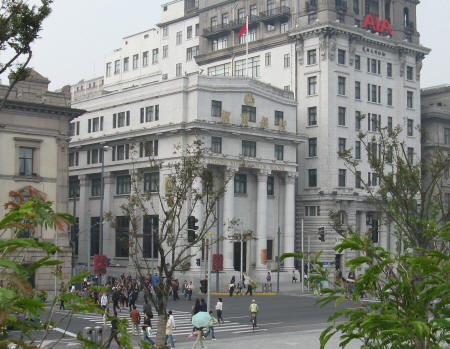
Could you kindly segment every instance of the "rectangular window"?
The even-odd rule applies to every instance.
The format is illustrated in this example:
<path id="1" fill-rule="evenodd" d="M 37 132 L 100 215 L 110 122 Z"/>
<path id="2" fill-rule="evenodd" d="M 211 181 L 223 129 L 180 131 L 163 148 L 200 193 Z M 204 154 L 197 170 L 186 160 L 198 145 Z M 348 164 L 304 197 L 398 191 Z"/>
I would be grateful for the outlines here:
<path id="1" fill-rule="evenodd" d="M 390 135 L 393 131 L 393 121 L 392 117 L 388 117 L 388 131 Z"/>
<path id="2" fill-rule="evenodd" d="M 34 175 L 33 170 L 33 162 L 34 148 L 26 147 L 19 147 L 19 175 L 22 176 L 32 176 Z"/>
<path id="3" fill-rule="evenodd" d="M 214 117 L 221 117 L 222 109 L 222 102 L 220 101 L 212 100 L 211 103 L 211 116 Z"/>
<path id="4" fill-rule="evenodd" d="M 244 105 L 242 105 L 242 114 L 247 114 L 249 123 L 250 122 L 256 122 L 256 107 Z"/>
<path id="5" fill-rule="evenodd" d="M 249 157 L 256 157 L 256 142 L 252 141 L 242 140 L 242 155 Z"/>
<path id="6" fill-rule="evenodd" d="M 120 60 L 116 60 L 115 62 L 114 69 L 114 73 L 115 75 L 120 74 Z"/>
<path id="7" fill-rule="evenodd" d="M 315 76 L 311 77 L 308 77 L 308 95 L 316 95 L 317 93 L 317 77 Z"/>
<path id="8" fill-rule="evenodd" d="M 346 63 L 346 51 L 342 49 L 338 49 L 338 64 L 345 65 Z"/>
<path id="9" fill-rule="evenodd" d="M 289 30 L 289 24 L 288 22 L 284 22 L 280 24 L 280 33 L 287 33 Z"/>
<path id="10" fill-rule="evenodd" d="M 341 153 L 345 152 L 346 148 L 346 139 L 344 138 L 338 138 L 338 152 Z"/>
<path id="11" fill-rule="evenodd" d="M 139 56 L 140 55 L 137 54 L 133 55 L 133 68 L 134 70 L 138 68 L 139 64 Z"/>
<path id="12" fill-rule="evenodd" d="M 139 145 L 139 155 L 140 157 L 144 157 L 157 156 L 158 154 L 158 140 L 151 140 L 149 141 L 141 142 Z"/>
<path id="13" fill-rule="evenodd" d="M 346 169 L 339 169 L 338 182 L 338 186 L 341 187 L 345 187 L 346 185 Z"/>
<path id="14" fill-rule="evenodd" d="M 109 63 L 106 63 L 106 74 L 105 72 L 106 77 L 110 77 L 111 75 L 111 62 L 107 62 Z"/>
<path id="15" fill-rule="evenodd" d="M 313 157 L 317 156 L 317 138 L 315 137 L 313 138 L 309 138 L 308 143 L 308 151 L 309 157 Z"/>
<path id="16" fill-rule="evenodd" d="M 144 176 L 144 191 L 154 192 L 158 192 L 159 188 L 159 172 L 153 172 L 149 173 L 145 173 Z"/>
<path id="17" fill-rule="evenodd" d="M 79 152 L 70 152 L 69 155 L 69 167 L 78 166 L 79 164 Z"/>
<path id="18" fill-rule="evenodd" d="M 413 102 L 413 92 L 411 91 L 407 91 L 407 108 L 413 109 L 412 108 L 414 107 Z"/>
<path id="19" fill-rule="evenodd" d="M 163 37 L 166 38 L 167 38 L 169 34 L 168 27 L 169 26 L 164 26 L 163 29 Z"/>
<path id="20" fill-rule="evenodd" d="M 129 194 L 131 190 L 131 179 L 130 175 L 122 175 L 116 177 L 116 194 L 119 195 Z"/>
<path id="21" fill-rule="evenodd" d="M 408 147 L 407 150 L 407 154 L 408 162 L 411 164 L 413 164 L 414 158 L 414 148 L 410 147 Z"/>
<path id="22" fill-rule="evenodd" d="M 99 117 L 97 117 L 92 119 L 92 132 L 98 132 L 100 128 L 100 121 Z"/>
<path id="23" fill-rule="evenodd" d="M 208 68 L 208 75 L 211 76 L 230 76 L 231 72 L 231 64 L 229 63 L 225 63 L 227 64 L 223 64 L 211 67 Z"/>
<path id="24" fill-rule="evenodd" d="M 346 78 L 341 76 L 339 76 L 338 79 L 338 94 L 341 95 L 345 95 L 345 84 Z"/>
<path id="25" fill-rule="evenodd" d="M 149 53 L 150 52 L 147 51 L 143 52 L 142 57 L 142 67 L 147 67 L 149 63 Z"/>
<path id="26" fill-rule="evenodd" d="M 344 107 L 338 107 L 338 125 L 341 126 L 345 126 L 346 122 L 346 108 Z"/>
<path id="27" fill-rule="evenodd" d="M 186 50 L 186 61 L 192 61 L 193 58 L 192 47 L 188 48 Z"/>
<path id="28" fill-rule="evenodd" d="M 125 72 L 129 71 L 129 57 L 125 57 L 123 61 L 123 71 Z"/>
<path id="29" fill-rule="evenodd" d="M 355 174 L 355 188 L 361 188 L 361 171 L 356 171 Z"/>
<path id="30" fill-rule="evenodd" d="M 97 197 L 101 196 L 101 178 L 99 177 L 92 177 L 91 180 L 91 196 L 93 197 Z"/>
<path id="31" fill-rule="evenodd" d="M 126 216 L 117 216 L 116 219 L 116 236 L 115 247 L 116 257 L 129 257 L 129 218 Z"/>
<path id="32" fill-rule="evenodd" d="M 274 177 L 272 176 L 268 176 L 267 179 L 267 195 L 269 196 L 273 196 L 274 194 Z"/>
<path id="33" fill-rule="evenodd" d="M 355 159 L 359 160 L 360 158 L 361 160 L 361 141 L 355 141 Z"/>
<path id="34" fill-rule="evenodd" d="M 361 83 L 359 81 L 355 81 L 355 99 L 360 100 L 361 98 Z"/>
<path id="35" fill-rule="evenodd" d="M 210 26 L 212 27 L 216 27 L 218 23 L 218 21 L 217 16 L 213 16 L 212 18 L 211 16 L 210 22 Z"/>
<path id="36" fill-rule="evenodd" d="M 187 39 L 191 39 L 192 37 L 192 33 L 193 31 L 192 26 L 188 26 L 187 29 Z"/>
<path id="37" fill-rule="evenodd" d="M 91 163 L 94 164 L 98 163 L 100 160 L 101 162 L 100 155 L 99 149 L 92 149 L 91 152 Z"/>
<path id="38" fill-rule="evenodd" d="M 413 136 L 413 120 L 411 119 L 407 119 L 407 136 Z"/>
<path id="39" fill-rule="evenodd" d="M 69 198 L 81 197 L 80 196 L 80 181 L 78 178 L 78 176 L 70 176 L 69 179 Z"/>
<path id="40" fill-rule="evenodd" d="M 222 152 L 222 139 L 223 138 L 219 137 L 212 136 L 211 141 L 211 151 L 214 153 L 221 154 Z"/>
<path id="41" fill-rule="evenodd" d="M 316 49 L 312 49 L 307 51 L 307 63 L 308 65 L 312 65 L 317 63 L 317 53 Z"/>
<path id="42" fill-rule="evenodd" d="M 158 250 L 156 242 L 154 236 L 158 236 L 159 228 L 159 215 L 144 215 L 143 220 L 143 249 L 142 247 L 143 253 L 143 258 L 158 258 Z"/>
<path id="43" fill-rule="evenodd" d="M 213 52 L 227 48 L 227 37 L 225 36 L 212 40 L 212 48 Z"/>
<path id="44" fill-rule="evenodd" d="M 271 64 L 271 52 L 267 52 L 266 54 L 265 52 L 265 66 L 270 66 Z"/>
<path id="45" fill-rule="evenodd" d="M 361 112 L 359 111 L 355 111 L 355 128 L 356 130 L 360 130 L 361 128 Z"/>
<path id="46" fill-rule="evenodd" d="M 393 104 L 393 92 L 392 88 L 387 88 L 387 104 L 390 106 L 394 105 Z"/>
<path id="47" fill-rule="evenodd" d="M 196 23 L 195 26 L 195 36 L 197 37 L 199 36 L 199 32 L 200 28 L 199 23 Z"/>
<path id="48" fill-rule="evenodd" d="M 229 24 L 229 14 L 227 13 L 223 13 L 222 16 L 222 24 L 226 25 Z"/>
<path id="49" fill-rule="evenodd" d="M 177 63 L 176 66 L 176 77 L 181 77 L 182 75 L 182 63 Z"/>
<path id="50" fill-rule="evenodd" d="M 284 64 L 284 68 L 286 68 L 290 67 L 290 54 L 284 54 L 284 60 L 283 58 Z"/>
<path id="51" fill-rule="evenodd" d="M 308 172 L 308 186 L 311 187 L 317 187 L 317 169 L 309 169 Z"/>
<path id="52" fill-rule="evenodd" d="M 449 143 L 450 145 L 450 128 L 444 128 L 444 144 L 448 145 Z"/>
<path id="53" fill-rule="evenodd" d="M 91 217 L 90 220 L 90 256 L 94 256 L 94 255 L 99 253 L 99 240 L 100 234 L 99 236 L 100 228 L 100 223 L 101 225 L 100 217 Z"/>
<path id="54" fill-rule="evenodd" d="M 168 47 L 169 49 L 168 45 L 164 45 L 163 48 L 163 58 L 167 58 L 168 56 Z"/>
<path id="55" fill-rule="evenodd" d="M 284 156 L 284 146 L 282 145 L 275 144 L 274 149 L 275 159 L 281 161 L 283 160 Z"/>
<path id="56" fill-rule="evenodd" d="M 387 75 L 388 77 L 392 77 L 392 63 L 387 63 Z"/>
<path id="57" fill-rule="evenodd" d="M 359 71 L 361 70 L 361 57 L 359 55 L 355 55 L 355 69 Z"/>
<path id="58" fill-rule="evenodd" d="M 308 126 L 312 126 L 317 125 L 317 107 L 309 107 L 308 110 Z"/>
<path id="59" fill-rule="evenodd" d="M 180 31 L 176 33 L 176 45 L 180 45 L 182 42 L 182 31 Z"/>
<path id="60" fill-rule="evenodd" d="M 255 57 L 253 57 L 249 58 L 248 63 L 249 72 L 251 77 L 255 78 L 260 76 L 260 72 L 259 71 L 260 69 L 259 56 Z"/>
<path id="61" fill-rule="evenodd" d="M 407 72 L 406 77 L 407 75 L 407 80 L 412 81 L 413 79 L 413 67 L 411 66 L 407 66 Z"/>
<path id="62" fill-rule="evenodd" d="M 157 48 L 152 50 L 152 64 L 157 64 L 158 62 L 159 49 Z"/>
<path id="63" fill-rule="evenodd" d="M 277 126 L 281 125 L 283 122 L 284 117 L 284 113 L 281 111 L 275 111 L 274 120 L 274 125 Z"/>
<path id="64" fill-rule="evenodd" d="M 235 174 L 234 179 L 234 193 L 237 194 L 246 194 L 247 192 L 247 175 L 245 174 Z"/>
<path id="65" fill-rule="evenodd" d="M 268 23 L 266 28 L 268 33 L 269 32 L 275 31 L 275 25 L 271 23 Z"/>

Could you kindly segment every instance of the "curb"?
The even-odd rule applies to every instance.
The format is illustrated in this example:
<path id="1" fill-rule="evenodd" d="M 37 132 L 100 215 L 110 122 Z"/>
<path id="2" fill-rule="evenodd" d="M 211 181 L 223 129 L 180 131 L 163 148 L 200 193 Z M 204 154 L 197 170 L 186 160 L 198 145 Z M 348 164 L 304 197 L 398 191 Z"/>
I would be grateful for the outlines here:
<path id="1" fill-rule="evenodd" d="M 249 296 L 247 297 L 256 296 L 275 296 L 278 294 L 275 292 L 252 292 L 254 293 L 250 296 L 251 295 L 239 294 L 233 294 L 233 296 Z M 218 295 L 227 296 L 229 295 L 229 292 L 212 292 L 209 294 L 220 296 Z M 205 294 L 200 292 L 199 294 L 202 295 L 207 295 Z"/>

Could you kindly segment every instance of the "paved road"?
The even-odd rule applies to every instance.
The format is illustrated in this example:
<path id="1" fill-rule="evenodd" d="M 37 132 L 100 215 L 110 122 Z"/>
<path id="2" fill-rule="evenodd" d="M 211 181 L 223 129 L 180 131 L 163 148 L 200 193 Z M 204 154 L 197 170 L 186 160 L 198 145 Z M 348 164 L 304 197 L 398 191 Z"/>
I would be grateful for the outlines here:
<path id="1" fill-rule="evenodd" d="M 238 342 L 250 334 L 253 341 L 258 336 L 272 338 L 285 338 L 284 333 L 308 333 L 308 339 L 314 341 L 320 336 L 320 330 L 327 326 L 326 319 L 335 310 L 333 306 L 328 306 L 321 309 L 314 304 L 316 297 L 308 295 L 309 296 L 263 296 L 247 297 L 243 296 L 223 297 L 224 303 L 224 314 L 225 324 L 215 328 L 217 340 L 211 348 L 224 348 L 215 344 L 231 337 Z M 169 309 L 173 310 L 177 327 L 174 333 L 175 341 L 183 348 L 180 344 L 188 342 L 187 346 L 192 345 L 192 340 L 187 339 L 187 335 L 191 332 L 191 310 L 193 303 L 182 299 L 177 302 L 170 302 Z M 103 326 L 102 316 L 98 314 L 76 314 L 72 318 L 68 328 L 69 334 L 65 335 L 66 345 L 76 343 L 75 335 L 85 327 Z M 248 308 L 252 298 L 257 301 L 260 311 L 258 317 L 259 327 L 253 333 L 248 314 Z M 128 310 L 118 314 L 122 318 L 129 318 Z M 66 313 L 57 311 L 56 316 L 57 320 Z M 107 334 L 109 334 L 110 323 L 107 323 Z M 214 305 L 217 298 L 217 296 L 211 298 Z M 142 312 L 142 305 L 138 305 L 138 309 Z M 278 348 L 288 348 L 288 346 L 278 346 Z M 64 323 L 58 327 L 65 328 Z M 348 302 L 345 306 L 352 306 Z M 309 349 L 315 346 L 308 346 Z"/>

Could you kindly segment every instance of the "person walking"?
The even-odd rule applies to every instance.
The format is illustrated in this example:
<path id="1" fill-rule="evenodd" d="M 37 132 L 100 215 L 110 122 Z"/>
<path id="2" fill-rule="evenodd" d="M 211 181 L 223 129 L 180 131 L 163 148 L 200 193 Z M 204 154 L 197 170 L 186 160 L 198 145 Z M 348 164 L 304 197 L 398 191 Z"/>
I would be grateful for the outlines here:
<path id="1" fill-rule="evenodd" d="M 235 284 L 234 283 L 230 283 L 229 286 L 229 296 L 232 297 L 234 292 L 235 286 Z"/>
<path id="2" fill-rule="evenodd" d="M 200 311 L 205 312 L 207 312 L 207 305 L 204 299 L 202 298 L 200 302 Z"/>
<path id="3" fill-rule="evenodd" d="M 295 270 L 293 270 L 292 273 L 292 283 L 296 283 L 297 282 L 296 273 L 295 275 Z"/>
<path id="4" fill-rule="evenodd" d="M 106 342 L 105 345 L 106 348 L 109 348 L 113 338 L 118 345 L 120 349 L 122 346 L 119 340 L 118 335 L 119 334 L 118 325 L 117 313 L 118 312 L 114 311 L 114 314 L 111 320 L 111 332 L 110 336 Z"/>
<path id="5" fill-rule="evenodd" d="M 108 299 L 107 294 L 105 293 L 103 293 L 100 300 L 100 305 L 102 310 L 105 311 L 107 305 Z"/>
<path id="6" fill-rule="evenodd" d="M 174 349 L 175 347 L 175 343 L 173 335 L 173 330 L 177 329 L 176 328 L 176 326 L 172 311 L 168 311 L 168 316 L 166 324 L 166 338 L 165 336 L 166 343 L 167 345 L 167 341 L 170 340 L 170 349 Z"/>
<path id="7" fill-rule="evenodd" d="M 151 325 L 151 320 L 153 317 L 152 308 L 150 303 L 149 305 L 148 299 L 145 299 L 144 302 L 143 311 L 144 315 L 147 315 L 149 320 L 150 320 L 150 327 Z"/>
<path id="8" fill-rule="evenodd" d="M 199 343 L 201 348 L 205 348 L 203 341 L 203 328 L 195 328 L 194 331 L 195 329 L 194 333 L 195 333 L 197 337 L 193 345 L 192 349 L 195 349 Z"/>
<path id="9" fill-rule="evenodd" d="M 137 335 L 139 336 L 140 331 L 139 327 L 140 319 L 140 314 L 138 310 L 136 309 L 136 305 L 133 305 L 133 309 L 130 313 L 130 316 L 132 324 L 132 331 L 133 335 Z"/>
<path id="10" fill-rule="evenodd" d="M 186 287 L 188 296 L 188 300 L 191 301 L 192 299 L 193 289 L 193 285 L 191 280 L 188 285 Z"/>
<path id="11" fill-rule="evenodd" d="M 252 281 L 250 279 L 247 286 L 247 290 L 246 295 L 250 294 L 251 297 L 253 293 Z"/>
<path id="12" fill-rule="evenodd" d="M 209 315 L 211 316 L 211 319 L 209 323 L 208 330 L 205 335 L 205 338 L 209 337 L 208 336 L 210 332 L 211 334 L 212 340 L 214 341 L 216 340 L 214 330 L 214 325 L 219 322 L 218 321 L 214 316 L 213 311 L 209 311 Z"/>
<path id="13" fill-rule="evenodd" d="M 144 312 L 144 319 L 142 329 L 143 331 L 142 340 L 145 341 L 149 342 L 152 345 L 156 344 L 155 343 L 151 338 L 151 321 L 147 313 Z"/>
<path id="14" fill-rule="evenodd" d="M 222 324 L 224 323 L 223 316 L 223 305 L 222 298 L 218 298 L 218 300 L 216 304 L 216 309 L 217 319 L 219 324 L 222 323 Z"/>
<path id="15" fill-rule="evenodd" d="M 187 290 L 187 280 L 184 280 L 183 284 L 182 289 L 183 296 L 185 301 L 187 300 L 187 295 L 188 297 Z"/>

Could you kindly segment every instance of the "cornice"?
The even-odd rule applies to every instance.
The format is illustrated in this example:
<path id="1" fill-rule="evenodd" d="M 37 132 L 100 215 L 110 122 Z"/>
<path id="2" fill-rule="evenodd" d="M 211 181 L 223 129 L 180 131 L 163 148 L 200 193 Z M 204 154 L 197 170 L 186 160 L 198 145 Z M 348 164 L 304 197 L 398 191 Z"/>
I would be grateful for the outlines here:
<path id="1" fill-rule="evenodd" d="M 342 24 L 328 22 L 330 23 L 318 24 L 301 29 L 292 31 L 289 35 L 290 37 L 303 39 L 313 36 L 324 35 L 328 36 L 339 35 L 344 35 L 348 36 L 354 40 L 357 40 L 379 46 L 383 46 L 390 49 L 399 51 L 403 53 L 411 53 L 415 55 L 427 55 L 431 50 L 428 48 L 422 46 L 409 43 L 396 41 L 392 39 L 374 34 L 363 29 L 350 27 Z"/>
<path id="2" fill-rule="evenodd" d="M 71 108 L 69 107 L 57 106 L 46 104 L 42 104 L 26 102 L 11 100 L 7 100 L 4 107 L 5 109 L 26 111 L 28 112 L 46 114 L 50 114 L 62 116 L 66 116 L 72 118 L 78 117 L 86 112 L 85 110 Z"/>
<path id="3" fill-rule="evenodd" d="M 190 133 L 195 134 L 197 131 L 201 136 L 201 133 L 218 132 L 232 136 L 240 135 L 241 136 L 270 139 L 298 144 L 306 141 L 307 136 L 294 133 L 260 128 L 214 122 L 210 122 L 205 120 L 201 120 L 192 122 L 164 125 L 156 127 L 147 128 L 120 133 L 75 141 L 70 142 L 69 147 L 74 148 L 90 147 L 102 143 L 106 144 L 113 143 L 121 143 L 133 140 L 143 139 L 148 136 L 160 136 L 165 134 L 184 133 Z"/>

